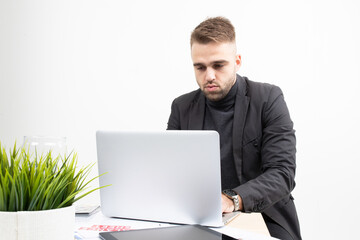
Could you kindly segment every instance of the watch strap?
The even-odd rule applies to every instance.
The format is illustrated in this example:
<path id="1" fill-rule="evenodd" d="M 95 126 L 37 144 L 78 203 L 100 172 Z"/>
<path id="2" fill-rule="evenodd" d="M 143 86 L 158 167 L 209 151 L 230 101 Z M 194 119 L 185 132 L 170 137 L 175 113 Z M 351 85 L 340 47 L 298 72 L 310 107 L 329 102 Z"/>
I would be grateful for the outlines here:
<path id="1" fill-rule="evenodd" d="M 232 199 L 234 203 L 234 211 L 238 211 L 240 208 L 239 200 L 239 196 L 237 194 L 236 196 L 232 196 Z"/>

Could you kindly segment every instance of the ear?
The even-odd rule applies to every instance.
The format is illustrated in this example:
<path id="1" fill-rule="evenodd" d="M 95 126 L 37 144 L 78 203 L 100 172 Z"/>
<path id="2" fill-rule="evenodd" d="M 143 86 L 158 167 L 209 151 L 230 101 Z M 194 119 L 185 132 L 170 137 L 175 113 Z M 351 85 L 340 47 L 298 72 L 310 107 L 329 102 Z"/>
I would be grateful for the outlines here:
<path id="1" fill-rule="evenodd" d="M 236 66 L 236 70 L 237 72 L 240 68 L 242 61 L 241 60 L 241 56 L 242 55 L 238 54 L 237 53 L 235 61 Z"/>

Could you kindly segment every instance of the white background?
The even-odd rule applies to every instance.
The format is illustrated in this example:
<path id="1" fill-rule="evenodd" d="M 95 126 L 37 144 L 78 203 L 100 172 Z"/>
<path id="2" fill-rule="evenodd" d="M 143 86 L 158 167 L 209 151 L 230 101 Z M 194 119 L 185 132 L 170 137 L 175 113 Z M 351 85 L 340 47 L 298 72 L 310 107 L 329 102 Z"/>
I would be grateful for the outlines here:
<path id="1" fill-rule="evenodd" d="M 197 88 L 191 63 L 189 44 L 189 37 L 193 28 L 208 16 L 224 16 L 230 19 L 236 28 L 238 49 L 244 61 L 239 73 L 256 81 L 274 83 L 282 88 L 297 132 L 298 144 L 296 186 L 294 193 L 304 239 L 354 239 L 357 235 L 360 210 L 359 197 L 359 142 L 360 62 L 360 4 L 357 0 L 327 1 L 312 0 L 306 1 L 275 0 L 251 1 L 236 0 L 228 1 L 155 1 L 137 0 L 120 1 L 70 0 L 52 1 L 0 0 L 0 142 L 8 148 L 12 147 L 15 140 L 21 144 L 25 135 L 67 136 L 68 149 L 78 151 L 80 164 L 96 162 L 95 131 L 99 129 L 137 129 L 154 130 L 166 128 L 172 100 L 179 95 Z M 98 193 L 86 198 L 84 202 L 98 202 Z M 95 167 L 92 176 L 98 174 Z"/>

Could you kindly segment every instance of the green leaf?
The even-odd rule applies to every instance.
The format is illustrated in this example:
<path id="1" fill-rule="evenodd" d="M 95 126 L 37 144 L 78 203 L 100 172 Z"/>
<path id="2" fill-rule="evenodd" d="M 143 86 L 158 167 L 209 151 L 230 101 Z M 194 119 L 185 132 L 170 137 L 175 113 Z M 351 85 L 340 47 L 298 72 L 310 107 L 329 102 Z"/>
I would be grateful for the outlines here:
<path id="1" fill-rule="evenodd" d="M 103 187 L 91 189 L 86 188 L 89 183 L 102 175 L 93 178 L 89 180 L 87 178 L 94 164 L 90 164 L 82 168 L 77 171 L 78 159 L 78 155 L 72 151 L 69 155 L 59 156 L 54 156 L 52 152 L 40 153 L 35 148 L 35 154 L 30 154 L 29 149 L 21 148 L 17 148 L 15 141 L 13 149 L 9 151 L 9 155 L 7 155 L 6 149 L 2 146 L 0 141 L 0 211 L 21 211 L 26 210 L 31 211 L 45 209 L 52 209 L 71 205 L 80 199 L 97 190 Z"/>
<path id="2" fill-rule="evenodd" d="M 3 188 L 1 182 L 0 183 L 0 211 L 6 211 L 7 209 L 7 207 L 5 203 L 5 194 L 3 190 Z M 0 180 L 2 180 L 1 178 Z"/>

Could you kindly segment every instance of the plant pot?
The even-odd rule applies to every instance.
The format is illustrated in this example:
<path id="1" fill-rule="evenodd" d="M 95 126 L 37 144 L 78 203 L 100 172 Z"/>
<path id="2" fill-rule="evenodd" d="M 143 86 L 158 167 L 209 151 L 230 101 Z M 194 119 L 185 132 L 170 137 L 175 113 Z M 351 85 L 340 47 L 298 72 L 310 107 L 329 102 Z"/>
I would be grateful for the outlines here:
<path id="1" fill-rule="evenodd" d="M 63 208 L 50 210 L 36 211 L 5 212 L 0 212 L 0 233 L 1 239 L 14 240 L 46 240 L 50 239 L 55 240 L 70 240 L 74 239 L 75 210 L 74 206 L 73 206 Z"/>

